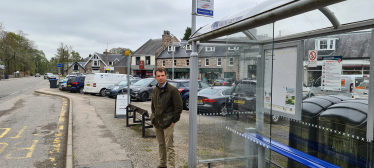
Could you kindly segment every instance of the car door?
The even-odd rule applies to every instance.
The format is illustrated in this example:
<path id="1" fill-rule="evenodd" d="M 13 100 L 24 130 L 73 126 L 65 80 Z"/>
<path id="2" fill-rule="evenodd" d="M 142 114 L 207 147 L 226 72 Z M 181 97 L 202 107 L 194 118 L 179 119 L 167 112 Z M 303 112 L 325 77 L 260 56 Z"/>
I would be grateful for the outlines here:
<path id="1" fill-rule="evenodd" d="M 152 97 L 152 93 L 153 89 L 157 84 L 158 83 L 157 80 L 153 80 L 155 81 L 152 81 L 148 87 L 148 91 L 149 95 L 148 93 L 149 97 Z"/>

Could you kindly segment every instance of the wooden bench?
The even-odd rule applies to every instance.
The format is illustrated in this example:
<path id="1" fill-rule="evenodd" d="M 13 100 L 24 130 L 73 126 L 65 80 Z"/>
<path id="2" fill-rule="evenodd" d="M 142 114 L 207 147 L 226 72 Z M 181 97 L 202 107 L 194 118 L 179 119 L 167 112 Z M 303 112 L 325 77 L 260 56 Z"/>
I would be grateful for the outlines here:
<path id="1" fill-rule="evenodd" d="M 130 104 L 127 108 L 126 117 L 126 126 L 128 127 L 137 125 L 141 124 L 142 128 L 142 137 L 144 138 L 151 137 L 155 137 L 155 135 L 146 136 L 145 133 L 145 129 L 149 128 L 153 128 L 153 124 L 152 126 L 149 116 L 150 118 L 148 111 L 138 107 Z M 128 123 L 131 118 L 133 119 L 132 124 Z"/>

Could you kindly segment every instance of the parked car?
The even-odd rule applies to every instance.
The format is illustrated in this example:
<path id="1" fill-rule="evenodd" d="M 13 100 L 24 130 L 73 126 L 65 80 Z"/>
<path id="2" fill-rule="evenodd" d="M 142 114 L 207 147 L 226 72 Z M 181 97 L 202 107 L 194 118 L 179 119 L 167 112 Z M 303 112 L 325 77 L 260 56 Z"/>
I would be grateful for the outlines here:
<path id="1" fill-rule="evenodd" d="M 84 83 L 86 76 L 78 76 L 74 77 L 70 77 L 66 83 L 67 83 L 67 85 L 66 90 L 72 92 L 78 92 L 82 94 L 84 93 L 84 89 L 85 83 Z"/>
<path id="2" fill-rule="evenodd" d="M 234 82 L 232 79 L 233 78 L 225 78 L 221 79 L 218 79 L 213 82 L 213 86 L 232 86 Z"/>
<path id="3" fill-rule="evenodd" d="M 69 74 L 65 77 L 74 76 L 82 76 L 87 74 L 81 73 L 71 73 Z"/>
<path id="4" fill-rule="evenodd" d="M 66 84 L 67 86 L 66 82 L 67 82 L 69 78 L 65 78 L 59 82 L 59 90 L 65 91 L 66 89 Z"/>
<path id="5" fill-rule="evenodd" d="M 214 86 L 216 87 L 207 88 L 203 89 L 198 92 L 198 98 L 197 109 L 198 113 L 225 113 L 226 111 L 226 103 L 230 96 L 232 91 L 232 87 L 224 86 Z"/>
<path id="6" fill-rule="evenodd" d="M 138 81 L 132 85 L 130 87 L 130 94 L 131 98 L 139 100 L 143 102 L 144 102 L 151 98 L 153 89 L 157 84 L 157 80 L 154 78 L 147 78 Z M 125 87 L 121 90 L 125 93 L 129 93 L 127 91 L 127 87 Z"/>
<path id="7" fill-rule="evenodd" d="M 169 83 L 178 88 L 179 91 L 183 102 L 183 108 L 187 110 L 189 109 L 189 90 L 190 80 L 188 79 L 182 79 L 180 80 L 175 80 L 169 81 Z M 204 89 L 210 87 L 209 85 L 203 82 L 199 81 L 198 82 L 198 91 L 201 91 L 199 90 Z"/>
<path id="8" fill-rule="evenodd" d="M 365 80 L 361 82 L 360 83 L 360 84 L 354 88 L 353 89 L 353 94 L 352 98 L 359 99 L 368 99 L 369 97 L 369 93 L 370 85 L 369 80 Z"/>
<path id="9" fill-rule="evenodd" d="M 49 79 L 47 80 L 52 79 L 56 79 L 56 76 L 54 74 L 50 73 L 45 73 L 44 75 L 44 79 Z"/>
<path id="10" fill-rule="evenodd" d="M 105 93 L 106 88 L 119 82 L 119 81 L 126 80 L 127 80 L 127 75 L 125 74 L 120 74 L 100 73 L 96 73 L 94 74 L 87 74 L 84 82 L 85 84 L 84 90 L 83 91 L 84 93 L 99 94 L 102 96 L 103 96 L 107 95 Z M 131 79 L 132 79 L 131 75 L 130 78 Z"/>
<path id="11" fill-rule="evenodd" d="M 122 80 L 124 81 L 121 81 L 114 85 L 112 85 L 107 88 L 106 88 L 105 92 L 106 96 L 110 97 L 110 98 L 114 97 L 118 95 L 118 93 L 122 92 L 123 87 L 124 88 L 127 88 L 127 80 Z M 140 80 L 138 79 L 131 79 L 130 81 L 130 85 L 132 85 L 138 81 Z"/>
<path id="12" fill-rule="evenodd" d="M 40 75 L 41 74 L 37 73 L 36 72 L 35 77 L 40 77 Z"/>

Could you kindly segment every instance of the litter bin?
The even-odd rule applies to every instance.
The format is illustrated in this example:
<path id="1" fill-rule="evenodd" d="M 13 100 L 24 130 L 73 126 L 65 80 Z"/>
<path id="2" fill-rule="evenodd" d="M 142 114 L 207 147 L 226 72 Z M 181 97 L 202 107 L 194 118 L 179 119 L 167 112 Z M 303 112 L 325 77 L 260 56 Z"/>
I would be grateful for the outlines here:
<path id="1" fill-rule="evenodd" d="M 9 79 L 9 75 L 5 75 L 5 79 Z"/>
<path id="2" fill-rule="evenodd" d="M 57 88 L 57 79 L 49 79 L 50 84 L 50 88 Z"/>

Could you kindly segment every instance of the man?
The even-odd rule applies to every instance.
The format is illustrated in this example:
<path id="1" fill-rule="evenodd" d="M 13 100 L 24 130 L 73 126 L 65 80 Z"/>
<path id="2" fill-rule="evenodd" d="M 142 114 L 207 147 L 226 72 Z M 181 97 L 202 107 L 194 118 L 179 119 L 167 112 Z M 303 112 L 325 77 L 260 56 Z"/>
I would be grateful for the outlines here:
<path id="1" fill-rule="evenodd" d="M 154 88 L 152 94 L 151 109 L 152 113 L 151 117 L 151 121 L 154 127 L 156 134 L 156 138 L 159 144 L 159 168 L 166 168 L 168 164 L 170 168 L 175 168 L 175 153 L 173 143 L 173 135 L 175 123 L 180 120 L 180 115 L 183 109 L 183 105 L 181 97 L 179 92 L 177 88 L 167 82 L 166 79 L 167 78 L 165 69 L 162 67 L 155 69 L 155 77 L 158 83 Z"/>

